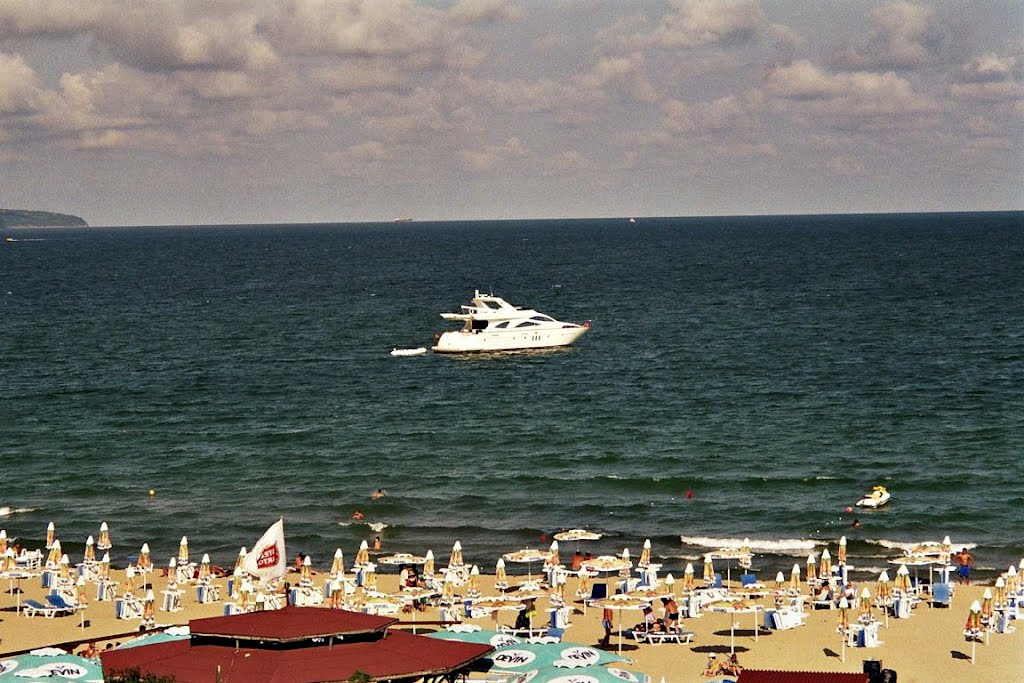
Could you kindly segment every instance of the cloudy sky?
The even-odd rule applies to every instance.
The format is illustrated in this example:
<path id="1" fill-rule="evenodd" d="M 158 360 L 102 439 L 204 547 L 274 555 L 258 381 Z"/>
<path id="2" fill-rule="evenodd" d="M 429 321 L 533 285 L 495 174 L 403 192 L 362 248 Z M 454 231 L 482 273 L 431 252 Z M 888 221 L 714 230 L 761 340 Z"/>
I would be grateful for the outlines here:
<path id="1" fill-rule="evenodd" d="M 56 210 L 78 214 L 94 225 L 116 225 L 441 219 L 1023 209 L 1024 200 L 1024 4 L 1018 0 L 869 1 L 865 0 L 350 0 L 212 1 L 0 0 L 0 207 Z"/>

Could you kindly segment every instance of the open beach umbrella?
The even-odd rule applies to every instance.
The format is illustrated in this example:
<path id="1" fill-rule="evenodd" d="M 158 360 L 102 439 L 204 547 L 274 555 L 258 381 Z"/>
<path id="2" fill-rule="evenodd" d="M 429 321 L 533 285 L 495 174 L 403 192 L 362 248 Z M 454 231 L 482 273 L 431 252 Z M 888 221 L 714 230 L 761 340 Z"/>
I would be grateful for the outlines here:
<path id="1" fill-rule="evenodd" d="M 816 580 L 816 559 L 814 553 L 810 553 L 807 558 L 806 563 L 806 579 L 809 584 Z"/>
<path id="2" fill-rule="evenodd" d="M 369 546 L 366 540 L 361 541 L 361 542 L 355 558 L 354 567 L 362 567 L 369 563 Z"/>
<path id="3" fill-rule="evenodd" d="M 188 540 L 186 536 L 182 536 L 179 545 L 177 560 L 179 564 L 184 565 L 188 564 L 189 560 L 189 553 Z"/>
<path id="4" fill-rule="evenodd" d="M 526 563 L 528 568 L 528 580 L 532 580 L 532 562 L 545 560 L 550 556 L 547 552 L 535 549 L 527 548 L 507 553 L 502 556 L 507 562 Z"/>
<path id="5" fill-rule="evenodd" d="M 55 529 L 55 525 L 52 521 L 48 523 L 46 533 L 46 549 L 51 549 L 53 545 L 56 540 Z"/>
<path id="6" fill-rule="evenodd" d="M 45 565 L 49 568 L 55 568 L 58 566 L 62 553 L 60 541 L 55 539 L 48 545 L 49 551 Z"/>
<path id="7" fill-rule="evenodd" d="M 592 604 L 603 609 L 611 609 L 619 612 L 618 641 L 618 654 L 621 655 L 622 647 L 622 612 L 626 610 L 641 610 L 646 607 L 650 606 L 650 601 L 645 599 L 626 596 L 620 594 L 597 600 Z"/>
<path id="8" fill-rule="evenodd" d="M 461 542 L 456 540 L 453 545 L 448 564 L 448 568 L 462 567 L 465 565 L 463 557 Z"/>
<path id="9" fill-rule="evenodd" d="M 93 536 L 89 535 L 87 538 L 83 555 L 83 562 L 88 563 L 95 562 L 95 545 Z"/>
<path id="10" fill-rule="evenodd" d="M 692 563 L 688 562 L 684 570 L 683 589 L 684 591 L 689 592 L 695 590 L 695 586 L 694 569 Z"/>
<path id="11" fill-rule="evenodd" d="M 108 550 L 112 548 L 111 537 L 107 523 L 105 522 L 101 522 L 98 540 L 97 543 L 97 550 Z"/>
<path id="12" fill-rule="evenodd" d="M 790 576 L 790 583 L 789 588 L 792 593 L 800 593 L 800 567 L 798 563 L 794 563 Z"/>
<path id="13" fill-rule="evenodd" d="M 723 600 L 719 602 L 713 603 L 708 607 L 709 611 L 734 615 L 745 613 L 754 613 L 754 631 L 755 641 L 757 641 L 759 636 L 759 629 L 757 621 L 758 611 L 763 608 L 759 605 L 742 601 Z M 735 618 L 732 618 L 730 628 L 730 653 L 735 653 L 735 629 L 737 625 Z"/>
<path id="14" fill-rule="evenodd" d="M 553 539 L 560 542 L 576 542 L 576 550 L 578 553 L 580 541 L 586 541 L 599 540 L 602 536 L 602 534 L 582 529 L 571 529 L 554 534 Z"/>
<path id="15" fill-rule="evenodd" d="M 344 571 L 343 554 L 341 548 L 337 548 L 333 558 L 330 576 L 336 579 L 344 576 Z"/>
<path id="16" fill-rule="evenodd" d="M 102 682 L 104 679 L 101 665 L 99 659 L 90 659 L 68 653 L 58 648 L 49 647 L 33 650 L 28 654 L 0 658 L 0 681 L 60 681 L 75 680 L 87 683 Z"/>
<path id="17" fill-rule="evenodd" d="M 426 557 L 413 555 L 409 553 L 395 553 L 395 554 L 379 558 L 376 563 L 394 566 L 403 565 L 421 565 L 425 563 Z"/>
<path id="18" fill-rule="evenodd" d="M 652 545 L 650 539 L 645 539 L 639 560 L 638 559 L 636 567 L 646 567 L 650 565 L 651 561 L 651 555 Z"/>
<path id="19" fill-rule="evenodd" d="M 612 572 L 617 572 L 630 569 L 632 565 L 628 558 L 628 551 L 625 557 L 619 557 L 607 555 L 593 558 L 584 562 L 581 567 L 589 572 L 605 573 Z"/>
<path id="20" fill-rule="evenodd" d="M 839 539 L 838 560 L 838 564 L 846 564 L 847 550 L 847 540 L 845 534 Z"/>

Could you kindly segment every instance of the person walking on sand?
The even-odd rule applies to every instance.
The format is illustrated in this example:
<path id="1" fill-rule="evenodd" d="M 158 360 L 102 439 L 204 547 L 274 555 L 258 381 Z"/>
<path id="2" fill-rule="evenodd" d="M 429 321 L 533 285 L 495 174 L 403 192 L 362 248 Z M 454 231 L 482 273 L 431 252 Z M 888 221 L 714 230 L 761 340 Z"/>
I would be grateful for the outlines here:
<path id="1" fill-rule="evenodd" d="M 974 557 L 968 552 L 967 548 L 963 548 L 960 552 L 952 557 L 958 568 L 958 583 L 963 584 L 970 585 L 970 574 L 971 568 L 974 563 Z"/>
<path id="2" fill-rule="evenodd" d="M 610 645 L 610 639 L 613 627 L 612 623 L 613 615 L 613 610 L 609 608 L 605 608 L 603 611 L 602 620 L 602 625 L 604 629 L 604 635 L 599 644 L 599 647 L 604 648 L 608 648 Z"/>

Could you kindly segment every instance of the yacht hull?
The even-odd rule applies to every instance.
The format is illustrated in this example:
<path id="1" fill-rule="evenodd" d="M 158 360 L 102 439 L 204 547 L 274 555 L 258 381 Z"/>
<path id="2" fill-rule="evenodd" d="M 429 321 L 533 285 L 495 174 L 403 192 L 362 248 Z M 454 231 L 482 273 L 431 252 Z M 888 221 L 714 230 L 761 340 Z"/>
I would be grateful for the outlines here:
<path id="1" fill-rule="evenodd" d="M 460 330 L 446 331 L 439 336 L 432 350 L 438 353 L 475 353 L 552 348 L 570 345 L 576 341 L 589 329 L 583 326 L 572 326 L 562 328 L 538 330 L 492 330 L 482 331 Z"/>

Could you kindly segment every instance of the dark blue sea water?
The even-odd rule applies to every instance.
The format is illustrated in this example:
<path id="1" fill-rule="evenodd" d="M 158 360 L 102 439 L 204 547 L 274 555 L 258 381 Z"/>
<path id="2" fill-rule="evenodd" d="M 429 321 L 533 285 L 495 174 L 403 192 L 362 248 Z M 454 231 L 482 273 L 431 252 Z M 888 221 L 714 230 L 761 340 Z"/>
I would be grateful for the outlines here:
<path id="1" fill-rule="evenodd" d="M 303 550 L 325 567 L 337 546 L 351 559 L 360 541 L 380 533 L 388 550 L 445 555 L 461 539 L 467 559 L 490 571 L 499 554 L 524 546 L 545 547 L 554 531 L 584 526 L 606 534 L 585 550 L 638 553 L 645 537 L 671 572 L 710 548 L 750 538 L 764 570 L 788 567 L 845 533 L 854 565 L 875 572 L 905 544 L 951 536 L 955 546 L 972 545 L 982 572 L 1004 569 L 1024 556 L 1024 308 L 1024 213 L 947 214 L 493 222 L 8 230 L 0 248 L 0 463 L 4 476 L 0 525 L 30 548 L 40 545 L 49 520 L 73 558 L 104 520 L 111 525 L 117 563 L 148 541 L 158 562 L 171 557 L 186 534 L 194 551 L 226 563 L 283 514 L 290 555 Z M 593 329 L 573 348 L 554 352 L 467 357 L 390 357 L 392 346 L 427 346 L 446 325 L 437 315 L 466 303 L 476 287 L 569 321 L 593 320 Z M 875 484 L 888 485 L 894 502 L 880 511 L 849 514 L 844 509 Z M 370 525 L 348 521 L 355 509 L 362 509 Z M 390 494 L 380 502 L 368 496 L 380 486 Z"/>

